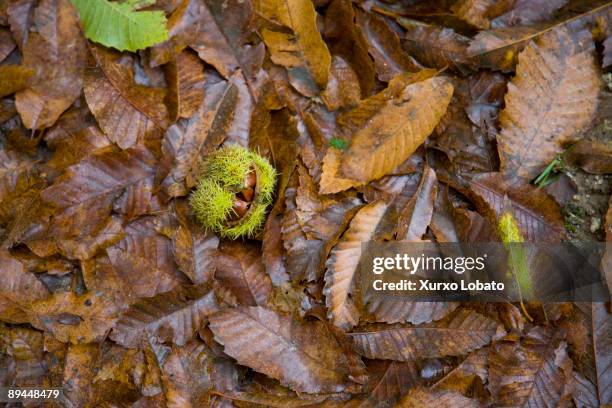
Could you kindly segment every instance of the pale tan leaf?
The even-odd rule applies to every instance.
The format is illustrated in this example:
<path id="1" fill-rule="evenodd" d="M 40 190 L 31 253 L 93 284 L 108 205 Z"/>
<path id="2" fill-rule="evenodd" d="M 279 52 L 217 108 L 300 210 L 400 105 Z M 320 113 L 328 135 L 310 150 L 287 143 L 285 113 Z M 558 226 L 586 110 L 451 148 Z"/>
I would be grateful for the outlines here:
<path id="1" fill-rule="evenodd" d="M 396 90 L 390 88 L 377 95 L 362 101 L 358 107 L 339 118 L 344 132 L 353 135 L 350 146 L 342 155 L 341 173 L 344 177 L 363 182 L 374 180 L 386 175 L 403 162 L 420 146 L 442 118 L 451 99 L 453 87 L 447 78 L 435 77 L 411 84 Z"/>
<path id="2" fill-rule="evenodd" d="M 589 32 L 583 31 L 575 35 L 566 29 L 558 28 L 531 42 L 519 56 L 519 62 L 516 75 L 508 86 L 508 92 L 505 98 L 505 108 L 500 115 L 501 132 L 498 139 L 502 173 L 507 177 L 519 176 L 530 180 L 538 175 L 563 147 L 567 143 L 576 141 L 583 129 L 589 125 L 596 112 L 600 81 Z"/>
<path id="3" fill-rule="evenodd" d="M 355 284 L 355 280 L 361 255 L 361 244 L 371 240 L 387 208 L 386 204 L 382 202 L 375 202 L 364 207 L 357 213 L 340 241 L 332 250 L 327 263 L 324 292 L 329 315 L 334 324 L 346 330 L 354 326 L 359 320 L 359 313 L 352 298 Z"/>

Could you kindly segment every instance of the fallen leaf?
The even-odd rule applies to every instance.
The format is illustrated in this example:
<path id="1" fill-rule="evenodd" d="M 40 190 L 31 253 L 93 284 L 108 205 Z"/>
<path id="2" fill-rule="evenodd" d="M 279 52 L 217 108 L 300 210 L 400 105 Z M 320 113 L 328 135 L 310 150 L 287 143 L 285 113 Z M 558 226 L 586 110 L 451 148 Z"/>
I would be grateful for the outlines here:
<path id="1" fill-rule="evenodd" d="M 143 336 L 148 335 L 154 336 L 160 342 L 170 341 L 179 346 L 185 345 L 189 340 L 193 338 L 197 331 L 207 318 L 219 309 L 213 292 L 208 290 L 205 285 L 196 286 L 180 287 L 153 297 L 142 299 L 133 305 L 123 314 L 114 327 L 110 337 L 119 344 L 129 348 L 134 348 L 138 346 Z"/>
<path id="2" fill-rule="evenodd" d="M 0 98 L 22 90 L 27 87 L 28 81 L 34 72 L 31 68 L 21 65 L 0 65 Z"/>
<path id="3" fill-rule="evenodd" d="M 568 383 L 570 379 L 572 367 L 571 362 L 567 354 L 565 343 L 556 341 L 552 338 L 550 333 L 539 333 L 540 328 L 535 328 L 532 332 L 535 339 L 525 344 L 514 342 L 502 342 L 492 347 L 489 357 L 489 387 L 496 401 L 506 405 L 521 406 L 537 404 L 559 404 L 568 392 Z"/>
<path id="4" fill-rule="evenodd" d="M 502 174 L 509 178 L 517 176 L 530 180 L 536 177 L 557 154 L 562 151 L 563 145 L 577 140 L 582 130 L 590 124 L 596 112 L 600 81 L 592 50 L 589 32 L 582 31 L 574 38 L 568 30 L 557 29 L 531 42 L 519 56 L 519 62 L 516 75 L 508 86 L 508 92 L 505 99 L 505 108 L 500 115 L 501 132 L 498 138 Z"/>
<path id="5" fill-rule="evenodd" d="M 11 52 L 15 49 L 16 45 L 15 41 L 13 39 L 9 30 L 5 28 L 0 28 L 0 63 L 9 56 Z"/>
<path id="6" fill-rule="evenodd" d="M 551 19 L 557 10 L 564 6 L 569 0 L 516 0 L 510 10 L 492 20 L 491 27 L 523 26 L 527 26 Z"/>
<path id="7" fill-rule="evenodd" d="M 453 87 L 445 78 L 435 77 L 411 84 L 400 90 L 394 95 L 387 96 L 382 93 L 365 100 L 356 108 L 341 118 L 344 132 L 354 132 L 350 147 L 342 153 L 341 173 L 351 179 L 365 182 L 379 178 L 387 174 L 410 156 L 433 130 L 444 113 L 452 96 Z M 428 100 L 424 105 L 423 100 Z M 367 156 L 369 160 L 363 160 Z"/>
<path id="8" fill-rule="evenodd" d="M 356 351 L 365 357 L 403 361 L 409 361 L 419 358 L 432 358 L 453 355 L 462 355 L 479 348 L 502 336 L 504 332 L 502 327 L 496 322 L 484 316 L 472 311 L 462 309 L 442 321 L 422 326 L 402 325 L 404 324 L 384 325 L 377 324 L 365 326 L 348 334 L 353 338 Z"/>
<path id="9" fill-rule="evenodd" d="M 356 12 L 356 22 L 367 42 L 368 46 L 368 51 L 374 60 L 378 79 L 385 82 L 389 81 L 396 75 L 407 71 L 412 72 L 417 72 L 422 68 L 416 61 L 402 51 L 399 38 L 397 34 L 388 24 L 383 18 L 375 14 L 367 14 L 360 12 Z"/>
<path id="10" fill-rule="evenodd" d="M 415 388 L 408 392 L 408 394 L 401 399 L 397 406 L 399 408 L 415 408 L 427 406 L 433 408 L 477 408 L 481 406 L 478 401 L 464 396 L 462 394 L 450 391 L 435 391 L 419 388 Z"/>
<path id="11" fill-rule="evenodd" d="M 422 177 L 414 196 L 403 209 L 398 221 L 397 236 L 397 240 L 410 241 L 419 241 L 425 233 L 431 221 L 438 190 L 437 178 L 434 170 L 427 166 L 425 166 Z"/>
<path id="12" fill-rule="evenodd" d="M 214 276 L 221 284 L 225 288 L 235 297 L 238 304 L 246 306 L 266 306 L 269 297 L 272 290 L 271 280 L 265 271 L 265 267 L 261 259 L 259 246 L 252 243 L 223 242 L 220 247 L 220 254 L 217 259 Z"/>
<path id="13" fill-rule="evenodd" d="M 268 49 L 273 62 L 286 68 L 289 76 L 289 80 L 293 87 L 305 96 L 314 96 L 326 87 L 331 61 L 331 56 L 316 27 L 316 12 L 311 2 L 307 0 L 255 0 L 254 5 L 255 11 L 263 17 L 273 23 L 261 29 L 261 34 Z M 281 30 L 282 26 L 286 31 Z"/>
<path id="14" fill-rule="evenodd" d="M 560 242 L 565 234 L 563 219 L 559 205 L 543 191 L 523 181 L 508 182 L 498 173 L 483 173 L 473 178 L 470 182 L 471 193 L 476 205 L 484 215 L 488 217 L 492 225 L 496 225 L 496 220 L 504 210 L 504 196 L 510 200 L 512 212 L 524 237 L 527 242 Z"/>
<path id="15" fill-rule="evenodd" d="M 581 168 L 588 173 L 597 174 L 607 174 L 612 173 L 612 146 L 604 142 L 581 140 L 564 153 L 564 159 L 571 164 Z"/>
<path id="16" fill-rule="evenodd" d="M 204 100 L 204 65 L 196 56 L 188 51 L 183 51 L 176 56 L 166 67 L 166 74 L 169 84 L 169 88 L 167 97 L 169 108 L 169 117 L 173 122 L 181 118 L 189 118 L 197 112 Z"/>
<path id="17" fill-rule="evenodd" d="M 494 0 L 461 0 L 452 5 L 452 10 L 457 16 L 475 27 L 482 29 L 486 29 L 490 27 L 491 10 L 495 7 L 497 2 Z M 505 4 L 510 2 L 501 2 Z"/>
<path id="18" fill-rule="evenodd" d="M 236 359 L 239 363 L 278 380 L 298 392 L 314 393 L 339 392 L 346 390 L 349 382 L 347 361 L 340 346 L 325 328 L 322 322 L 302 322 L 260 307 L 246 308 L 226 309 L 210 318 L 210 327 L 215 336 L 215 340 L 224 345 L 225 352 Z"/>
<path id="19" fill-rule="evenodd" d="M 131 58 L 122 58 L 120 54 L 103 48 L 99 46 L 91 46 L 90 48 L 99 66 L 94 69 L 86 69 L 84 92 L 88 105 L 102 129 L 109 139 L 123 149 L 129 148 L 147 141 L 159 139 L 167 125 L 167 110 L 163 102 L 164 96 L 164 90 L 136 84 L 130 62 Z"/>
<path id="20" fill-rule="evenodd" d="M 325 296 L 330 318 L 336 326 L 348 330 L 359 322 L 359 312 L 352 297 L 355 291 L 355 282 L 361 255 L 361 244 L 371 240 L 388 206 L 382 202 L 374 202 L 360 209 L 351 222 L 348 229 L 342 237 L 340 241 L 332 250 L 326 265 L 325 282 L 325 288 L 323 292 Z"/>
<path id="21" fill-rule="evenodd" d="M 33 19 L 34 27 L 31 27 L 26 39 L 20 45 L 23 55 L 23 65 L 34 71 L 34 76 L 28 87 L 16 94 L 16 106 L 25 126 L 30 129 L 42 129 L 51 126 L 66 109 L 78 98 L 82 89 L 86 55 L 86 44 L 78 26 L 78 16 L 68 0 L 42 0 L 34 10 Z"/>
<path id="22" fill-rule="evenodd" d="M 597 388 L 600 404 L 604 405 L 609 404 L 612 400 L 612 385 L 610 376 L 610 372 L 612 365 L 612 357 L 610 353 L 612 346 L 612 318 L 603 303 L 592 303 L 592 310 L 593 350 L 595 357 Z"/>

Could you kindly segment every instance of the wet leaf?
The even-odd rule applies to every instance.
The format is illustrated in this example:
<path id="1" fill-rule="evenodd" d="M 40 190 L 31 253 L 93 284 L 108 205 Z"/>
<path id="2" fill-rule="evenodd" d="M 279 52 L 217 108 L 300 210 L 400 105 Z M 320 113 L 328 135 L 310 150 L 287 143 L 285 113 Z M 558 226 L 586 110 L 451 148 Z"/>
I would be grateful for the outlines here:
<path id="1" fill-rule="evenodd" d="M 503 328 L 496 322 L 475 312 L 462 309 L 445 320 L 436 323 L 417 326 L 397 324 L 393 325 L 369 325 L 348 334 L 353 338 L 356 351 L 365 357 L 403 361 L 409 361 L 419 358 L 432 358 L 453 355 L 461 355 L 484 346 L 504 334 Z"/>
<path id="2" fill-rule="evenodd" d="M 208 290 L 205 286 L 189 286 L 187 287 L 179 287 L 169 292 L 166 292 L 150 298 L 144 298 L 130 307 L 120 318 L 110 335 L 113 340 L 125 347 L 133 348 L 138 346 L 143 336 L 148 335 L 152 336 L 161 342 L 170 341 L 174 344 L 181 346 L 194 337 L 196 332 L 209 316 L 219 309 L 213 292 Z"/>
<path id="3" fill-rule="evenodd" d="M 418 388 L 412 390 L 404 397 L 402 399 L 397 406 L 399 408 L 415 408 L 425 406 L 435 408 L 475 408 L 480 407 L 480 403 L 474 399 L 468 398 L 459 393 L 448 391 L 434 391 Z"/>
<path id="4" fill-rule="evenodd" d="M 325 285 L 326 304 L 329 310 L 329 316 L 335 325 L 347 331 L 359 322 L 359 313 L 354 300 L 355 283 L 361 252 L 361 243 L 371 240 L 387 208 L 383 202 L 375 202 L 360 209 L 351 222 L 348 229 L 342 237 L 340 241 L 332 250 L 326 266 Z"/>
<path id="5" fill-rule="evenodd" d="M 196 56 L 187 51 L 183 51 L 176 56 L 167 66 L 166 73 L 169 84 L 169 89 L 167 97 L 169 108 L 169 115 L 171 120 L 175 121 L 180 118 L 189 118 L 198 111 L 204 99 L 204 65 Z"/>
<path id="6" fill-rule="evenodd" d="M 508 178 L 517 176 L 530 180 L 538 175 L 562 149 L 564 144 L 577 140 L 581 132 L 593 120 L 597 107 L 597 100 L 600 84 L 589 35 L 584 31 L 573 37 L 569 31 L 560 29 L 552 31 L 530 43 L 520 55 L 516 75 L 508 86 L 508 92 L 505 99 L 506 106 L 500 115 L 501 132 L 498 139 L 502 173 Z"/>
<path id="7" fill-rule="evenodd" d="M 159 139 L 163 131 L 167 126 L 167 110 L 163 102 L 164 90 L 136 84 L 131 64 L 131 57 L 124 58 L 118 53 L 96 46 L 89 47 L 100 67 L 86 70 L 84 90 L 88 105 L 102 129 L 111 141 L 123 149 L 129 148 L 147 141 Z"/>
<path id="8" fill-rule="evenodd" d="M 29 28 L 29 32 L 23 34 L 28 36 L 19 44 L 23 54 L 23 65 L 31 69 L 34 75 L 28 87 L 16 94 L 16 106 L 25 126 L 30 129 L 41 129 L 51 126 L 58 118 L 77 98 L 82 91 L 86 52 L 86 44 L 78 26 L 78 16 L 68 0 L 45 0 L 40 2 L 33 12 L 33 26 Z"/>
<path id="9" fill-rule="evenodd" d="M 224 345 L 225 352 L 236 359 L 240 364 L 245 365 L 276 379 L 298 392 L 314 393 L 339 392 L 347 389 L 348 375 L 348 364 L 340 346 L 320 322 L 302 322 L 260 307 L 228 309 L 210 317 L 210 327 L 217 341 Z"/>

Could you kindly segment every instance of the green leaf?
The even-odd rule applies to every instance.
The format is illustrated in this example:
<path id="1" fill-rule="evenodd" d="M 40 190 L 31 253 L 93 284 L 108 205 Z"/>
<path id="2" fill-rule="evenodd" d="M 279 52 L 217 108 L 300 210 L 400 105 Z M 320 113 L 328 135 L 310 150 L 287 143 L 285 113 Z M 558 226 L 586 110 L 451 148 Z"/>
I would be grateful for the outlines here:
<path id="1" fill-rule="evenodd" d="M 135 11 L 141 8 L 154 4 L 156 0 L 128 0 L 120 3 L 106 0 L 70 0 L 79 12 L 85 35 L 90 40 L 108 47 L 112 47 L 121 51 L 125 50 L 134 52 L 164 41 L 168 39 L 168 32 L 166 26 L 166 17 L 162 11 Z"/>

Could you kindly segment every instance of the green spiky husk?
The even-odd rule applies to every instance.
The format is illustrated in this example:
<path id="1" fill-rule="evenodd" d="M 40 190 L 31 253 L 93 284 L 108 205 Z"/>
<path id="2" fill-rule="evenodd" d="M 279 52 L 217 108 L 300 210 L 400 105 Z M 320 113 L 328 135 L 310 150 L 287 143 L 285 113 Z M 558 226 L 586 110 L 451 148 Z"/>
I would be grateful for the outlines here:
<path id="1" fill-rule="evenodd" d="M 267 159 L 245 148 L 235 145 L 231 145 L 218 150 L 203 161 L 201 177 L 190 199 L 190 203 L 199 222 L 206 228 L 214 231 L 222 237 L 233 239 L 241 237 L 252 237 L 259 231 L 265 219 L 267 208 L 271 204 L 276 180 L 276 172 Z M 232 214 L 235 195 L 244 188 L 246 175 L 255 169 L 257 175 L 256 186 L 256 194 L 246 215 L 233 224 L 227 221 Z"/>

